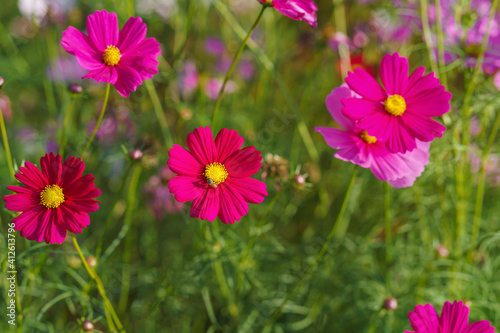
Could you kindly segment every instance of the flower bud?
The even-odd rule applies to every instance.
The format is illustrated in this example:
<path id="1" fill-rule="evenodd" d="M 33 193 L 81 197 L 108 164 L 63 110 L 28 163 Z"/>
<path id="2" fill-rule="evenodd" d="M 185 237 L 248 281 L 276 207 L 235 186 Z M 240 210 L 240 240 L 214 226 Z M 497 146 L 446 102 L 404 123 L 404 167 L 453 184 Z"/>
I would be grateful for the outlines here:
<path id="1" fill-rule="evenodd" d="M 88 256 L 86 259 L 86 261 L 89 266 L 89 267 L 94 268 L 97 264 L 97 259 L 93 256 Z"/>
<path id="2" fill-rule="evenodd" d="M 304 186 L 306 183 L 306 177 L 304 175 L 300 174 L 296 174 L 294 178 L 296 185 L 300 187 Z"/>
<path id="3" fill-rule="evenodd" d="M 2 89 L 4 85 L 5 81 L 4 78 L 0 76 L 0 89 Z"/>
<path id="4" fill-rule="evenodd" d="M 193 114 L 191 110 L 187 108 L 182 108 L 180 111 L 180 116 L 183 120 L 187 121 L 191 119 L 192 119 Z"/>
<path id="5" fill-rule="evenodd" d="M 441 258 L 447 258 L 449 255 L 449 251 L 445 245 L 441 244 L 439 244 L 436 248 L 437 255 Z"/>
<path id="6" fill-rule="evenodd" d="M 384 308 L 387 310 L 392 311 L 396 310 L 398 306 L 398 302 L 397 302 L 396 298 L 392 297 L 388 297 L 390 298 L 385 299 L 384 304 Z"/>
<path id="7" fill-rule="evenodd" d="M 79 95 L 83 92 L 83 88 L 81 85 L 77 84 L 69 84 L 67 88 L 68 91 L 72 97 L 75 97 Z"/>
<path id="8" fill-rule="evenodd" d="M 89 319 L 88 319 L 84 321 L 83 320 L 82 327 L 85 332 L 93 332 L 94 330 L 94 326 L 93 322 Z"/>
<path id="9" fill-rule="evenodd" d="M 133 160 L 138 161 L 143 157 L 143 153 L 142 151 L 138 149 L 135 149 L 130 152 L 130 156 Z"/>

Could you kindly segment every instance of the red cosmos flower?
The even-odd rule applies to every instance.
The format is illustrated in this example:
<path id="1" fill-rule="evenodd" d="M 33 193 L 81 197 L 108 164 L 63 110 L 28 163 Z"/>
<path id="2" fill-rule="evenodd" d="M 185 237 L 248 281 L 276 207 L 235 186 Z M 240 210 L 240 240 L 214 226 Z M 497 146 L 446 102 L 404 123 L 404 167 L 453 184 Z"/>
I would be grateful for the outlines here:
<path id="1" fill-rule="evenodd" d="M 100 190 L 95 188 L 94 177 L 90 174 L 82 176 L 86 165 L 78 158 L 70 157 L 63 164 L 61 156 L 50 153 L 40 159 L 41 170 L 29 162 L 25 163 L 26 167 L 20 167 L 20 172 L 14 176 L 27 187 L 10 186 L 6 188 L 18 193 L 2 197 L 8 210 L 23 213 L 12 220 L 16 230 L 20 230 L 23 237 L 40 242 L 44 240 L 47 244 L 62 243 L 66 236 L 66 232 L 81 233 L 83 228 L 89 225 L 90 221 L 88 213 L 98 210 L 100 201 L 93 199 L 101 194 Z"/>
<path id="2" fill-rule="evenodd" d="M 178 175 L 168 181 L 168 186 L 175 199 L 180 202 L 193 201 L 190 212 L 191 217 L 212 221 L 218 216 L 223 223 L 233 223 L 240 220 L 241 216 L 246 215 L 249 209 L 248 203 L 261 203 L 268 194 L 264 183 L 250 177 L 262 167 L 260 152 L 251 146 L 241 149 L 244 140 L 235 130 L 222 129 L 214 141 L 211 129 L 207 126 L 198 128 L 188 135 L 187 140 L 189 151 L 176 144 L 169 152 L 168 167 Z"/>

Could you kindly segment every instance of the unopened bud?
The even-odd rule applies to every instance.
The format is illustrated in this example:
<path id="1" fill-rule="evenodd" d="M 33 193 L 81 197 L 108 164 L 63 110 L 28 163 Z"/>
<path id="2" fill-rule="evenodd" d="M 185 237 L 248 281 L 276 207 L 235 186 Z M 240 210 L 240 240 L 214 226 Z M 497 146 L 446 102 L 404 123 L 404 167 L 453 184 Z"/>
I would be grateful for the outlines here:
<path id="1" fill-rule="evenodd" d="M 83 92 L 83 88 L 81 85 L 77 84 L 69 84 L 67 88 L 68 92 L 74 97 L 78 96 L 79 95 Z"/>
<path id="2" fill-rule="evenodd" d="M 398 303 L 396 299 L 397 298 L 392 297 L 388 297 L 384 302 L 384 307 L 386 310 L 393 311 L 397 309 L 398 307 Z"/>
<path id="3" fill-rule="evenodd" d="M 0 76 L 0 89 L 2 89 L 4 85 L 5 81 L 4 78 Z"/>
<path id="4" fill-rule="evenodd" d="M 180 111 L 180 117 L 184 120 L 186 121 L 192 119 L 193 114 L 191 110 L 187 108 L 182 108 Z"/>
<path id="5" fill-rule="evenodd" d="M 296 174 L 294 178 L 295 180 L 296 185 L 300 186 L 300 187 L 305 185 L 306 181 L 306 179 L 304 175 L 300 174 Z"/>
<path id="6" fill-rule="evenodd" d="M 94 256 L 90 256 L 86 258 L 86 261 L 89 266 L 89 267 L 94 268 L 97 264 L 97 260 Z"/>
<path id="7" fill-rule="evenodd" d="M 85 332 L 93 332 L 94 330 L 94 326 L 93 322 L 89 319 L 88 319 L 84 321 L 83 320 L 82 327 Z"/>
<path id="8" fill-rule="evenodd" d="M 130 152 L 130 156 L 133 160 L 138 161 L 143 157 L 143 153 L 142 151 L 138 149 L 135 149 Z"/>

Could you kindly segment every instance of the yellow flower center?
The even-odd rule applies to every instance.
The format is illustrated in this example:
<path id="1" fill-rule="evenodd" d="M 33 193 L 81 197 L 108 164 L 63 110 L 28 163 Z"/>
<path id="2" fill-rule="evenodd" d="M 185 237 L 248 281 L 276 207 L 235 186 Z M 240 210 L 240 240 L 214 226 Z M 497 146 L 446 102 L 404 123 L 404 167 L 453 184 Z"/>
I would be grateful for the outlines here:
<path id="1" fill-rule="evenodd" d="M 211 179 L 212 183 L 216 185 L 220 185 L 219 184 L 224 182 L 228 176 L 228 173 L 226 169 L 223 164 L 219 163 L 213 163 L 206 166 L 205 171 L 203 175 L 208 179 Z"/>
<path id="2" fill-rule="evenodd" d="M 102 56 L 102 58 L 105 64 L 109 66 L 115 66 L 120 61 L 121 55 L 121 54 L 118 48 L 112 45 L 109 45 Z"/>
<path id="3" fill-rule="evenodd" d="M 41 202 L 45 207 L 50 208 L 56 208 L 60 206 L 65 200 L 64 199 L 64 195 L 62 190 L 59 186 L 55 185 L 47 185 L 44 190 L 40 193 Z"/>
<path id="4" fill-rule="evenodd" d="M 399 116 L 403 114 L 405 112 L 406 108 L 406 104 L 405 99 L 401 96 L 396 94 L 396 95 L 389 96 L 385 102 L 385 110 L 390 114 L 395 116 Z"/>
<path id="5" fill-rule="evenodd" d="M 369 144 L 376 143 L 377 141 L 376 137 L 368 135 L 367 131 L 362 131 L 359 136 L 362 140 Z"/>

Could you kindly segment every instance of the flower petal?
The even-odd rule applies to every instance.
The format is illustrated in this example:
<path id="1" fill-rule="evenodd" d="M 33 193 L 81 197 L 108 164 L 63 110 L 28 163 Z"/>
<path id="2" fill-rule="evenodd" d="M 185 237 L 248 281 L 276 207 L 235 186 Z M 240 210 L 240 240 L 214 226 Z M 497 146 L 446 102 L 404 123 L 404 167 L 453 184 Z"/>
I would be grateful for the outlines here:
<path id="1" fill-rule="evenodd" d="M 200 127 L 194 130 L 193 133 L 188 134 L 187 139 L 187 144 L 189 148 L 192 155 L 204 166 L 208 165 L 214 162 L 217 162 L 217 151 L 213 137 L 212 132 L 209 126 L 205 127 Z"/>
<path id="2" fill-rule="evenodd" d="M 216 190 L 211 189 L 207 189 L 203 194 L 199 196 L 193 201 L 190 212 L 190 216 L 195 218 L 199 218 L 203 220 L 214 221 L 217 216 L 219 212 L 220 188 L 219 186 Z"/>
<path id="3" fill-rule="evenodd" d="M 142 18 L 136 17 L 130 17 L 123 27 L 119 33 L 119 40 L 117 46 L 122 56 L 130 49 L 134 48 L 141 42 L 145 39 L 147 31 L 146 23 L 143 23 Z"/>
<path id="4" fill-rule="evenodd" d="M 343 114 L 342 110 L 344 107 L 342 100 L 348 98 L 355 97 L 356 94 L 352 91 L 349 88 L 345 83 L 343 85 L 334 89 L 327 97 L 325 101 L 328 110 L 335 121 L 345 129 L 349 131 L 355 129 L 355 122 L 350 119 Z"/>
<path id="5" fill-rule="evenodd" d="M 96 47 L 97 51 L 101 51 L 103 55 L 106 48 L 111 45 L 116 46 L 118 42 L 119 38 L 119 30 L 117 16 L 115 13 L 109 13 L 105 10 L 97 11 L 93 14 L 89 15 L 87 19 L 87 24 L 86 26 L 88 35 L 90 39 Z"/>
<path id="6" fill-rule="evenodd" d="M 426 304 L 425 306 L 417 305 L 414 310 L 409 313 L 409 319 L 411 327 L 418 333 L 439 333 L 439 320 L 436 312 L 432 305 Z"/>
<path id="7" fill-rule="evenodd" d="M 259 151 L 256 150 L 254 146 L 249 146 L 237 151 L 236 151 L 230 156 L 229 156 L 224 164 L 228 173 L 230 177 L 249 177 L 258 172 L 262 165 L 262 158 Z"/>
<path id="8" fill-rule="evenodd" d="M 469 308 L 464 305 L 462 301 L 458 302 L 454 301 L 453 305 L 448 301 L 444 304 L 439 321 L 440 327 L 442 332 L 455 332 L 460 333 L 464 331 L 468 326 L 468 322 Z"/>
<path id="9" fill-rule="evenodd" d="M 67 30 L 63 31 L 63 37 L 61 41 L 63 48 L 69 53 L 75 55 L 78 62 L 81 67 L 87 70 L 93 70 L 99 68 L 103 65 L 102 53 L 97 50 L 96 49 L 91 41 L 88 36 L 85 35 L 81 32 L 75 28 L 70 26 Z"/>
<path id="10" fill-rule="evenodd" d="M 36 191 L 42 191 L 48 183 L 48 181 L 39 169 L 29 161 L 25 161 L 25 167 L 20 167 L 20 173 L 16 173 L 15 177 L 22 183 L 26 185 Z"/>
<path id="11" fill-rule="evenodd" d="M 345 80 L 351 89 L 358 94 L 363 98 L 373 101 L 382 101 L 387 98 L 387 94 L 380 85 L 368 72 L 363 69 L 358 67 L 359 68 L 354 69 L 354 72 L 349 72 Z"/>
<path id="12" fill-rule="evenodd" d="M 116 67 L 112 66 L 108 66 L 103 63 L 100 67 L 93 70 L 92 70 L 82 77 L 84 78 L 88 78 L 93 79 L 99 82 L 104 82 L 114 84 L 117 82 L 118 78 Z"/>
<path id="13" fill-rule="evenodd" d="M 236 151 L 242 147 L 244 140 L 244 138 L 238 134 L 238 132 L 234 130 L 230 130 L 223 128 L 217 135 L 215 140 L 215 144 L 218 155 L 216 158 L 217 161 L 224 164 L 227 158 Z"/>
<path id="14" fill-rule="evenodd" d="M 118 65 L 130 67 L 134 68 L 138 73 L 141 79 L 144 80 L 151 79 L 154 75 L 158 73 L 158 62 L 157 57 L 161 54 L 160 43 L 157 42 L 155 38 L 148 38 L 142 41 L 138 46 L 125 52 L 122 56 Z"/>
<path id="15" fill-rule="evenodd" d="M 266 190 L 267 185 L 263 182 L 253 178 L 235 178 L 229 177 L 225 183 L 230 183 L 231 187 L 237 190 L 246 202 L 254 204 L 263 203 L 264 199 L 268 194 Z"/>
<path id="16" fill-rule="evenodd" d="M 199 179 L 204 177 L 186 176 L 181 175 L 174 177 L 168 181 L 168 187 L 170 191 L 174 196 L 175 200 L 179 202 L 187 202 L 192 201 L 199 197 L 204 195 L 207 188 L 206 181 L 202 181 Z"/>
<path id="17" fill-rule="evenodd" d="M 383 84 L 387 93 L 390 95 L 398 94 L 399 95 L 406 91 L 406 86 L 408 82 L 408 60 L 404 57 L 400 57 L 398 53 L 393 54 L 395 55 L 385 55 L 382 60 L 380 67 L 380 77 Z"/>
<path id="18" fill-rule="evenodd" d="M 379 115 L 388 115 L 381 103 L 368 100 L 364 99 L 354 98 L 345 98 L 341 100 L 343 105 L 342 113 L 347 117 L 353 120 L 359 120 L 374 114 Z M 368 128 L 362 128 L 366 130 Z"/>
<path id="19" fill-rule="evenodd" d="M 188 175 L 197 177 L 203 173 L 205 166 L 195 159 L 192 154 L 182 147 L 174 143 L 173 148 L 169 149 L 169 159 L 167 163 L 168 167 L 175 173 L 181 175 Z"/>
<path id="20" fill-rule="evenodd" d="M 124 97 L 128 98 L 131 91 L 136 91 L 137 86 L 142 85 L 142 80 L 137 70 L 132 67 L 120 63 L 113 67 L 117 74 L 117 78 L 114 84 L 116 89 L 118 93 Z"/>
<path id="21" fill-rule="evenodd" d="M 40 159 L 40 164 L 42 172 L 48 181 L 48 185 L 61 185 L 62 165 L 62 159 L 60 155 L 55 156 L 52 152 L 49 154 L 47 154 Z"/>
<path id="22" fill-rule="evenodd" d="M 244 199 L 237 189 L 232 186 L 230 182 L 219 185 L 218 190 L 220 187 L 220 206 L 218 215 L 222 222 L 226 224 L 229 223 L 233 224 L 236 221 L 240 221 L 241 217 L 247 214 L 249 209 L 248 204 Z"/>
<path id="23" fill-rule="evenodd" d="M 343 130 L 331 128 L 323 127 L 316 127 L 315 130 L 323 135 L 326 142 L 329 146 L 335 149 L 338 149 L 350 147 L 356 147 L 356 136 L 349 132 Z"/>

